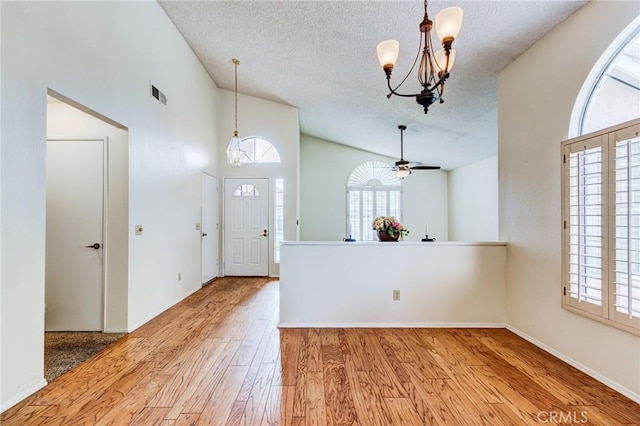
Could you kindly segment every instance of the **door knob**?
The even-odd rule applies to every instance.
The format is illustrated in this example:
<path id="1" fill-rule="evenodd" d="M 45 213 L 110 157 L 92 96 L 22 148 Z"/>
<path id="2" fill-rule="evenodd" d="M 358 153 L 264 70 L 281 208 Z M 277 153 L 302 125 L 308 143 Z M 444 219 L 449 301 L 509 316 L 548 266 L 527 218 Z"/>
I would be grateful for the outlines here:
<path id="1" fill-rule="evenodd" d="M 98 243 L 94 243 L 93 245 L 89 245 L 85 247 L 88 248 L 92 248 L 96 250 L 97 250 L 102 246 Z"/>
<path id="2" fill-rule="evenodd" d="M 206 237 L 207 235 L 207 233 L 202 233 L 202 237 Z"/>
<path id="3" fill-rule="evenodd" d="M 264 231 L 263 229 L 263 233 L 262 236 L 266 236 L 264 237 L 268 236 L 268 232 L 266 228 Z"/>

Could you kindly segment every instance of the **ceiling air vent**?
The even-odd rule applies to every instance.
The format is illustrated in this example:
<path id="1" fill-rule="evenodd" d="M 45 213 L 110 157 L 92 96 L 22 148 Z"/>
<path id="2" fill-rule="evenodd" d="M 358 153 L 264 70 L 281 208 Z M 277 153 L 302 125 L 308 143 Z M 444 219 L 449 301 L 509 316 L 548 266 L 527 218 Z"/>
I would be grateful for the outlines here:
<path id="1" fill-rule="evenodd" d="M 167 99 L 166 95 L 159 90 L 156 86 L 152 85 L 151 86 L 151 96 L 157 100 L 164 105 L 168 104 L 167 103 Z"/>

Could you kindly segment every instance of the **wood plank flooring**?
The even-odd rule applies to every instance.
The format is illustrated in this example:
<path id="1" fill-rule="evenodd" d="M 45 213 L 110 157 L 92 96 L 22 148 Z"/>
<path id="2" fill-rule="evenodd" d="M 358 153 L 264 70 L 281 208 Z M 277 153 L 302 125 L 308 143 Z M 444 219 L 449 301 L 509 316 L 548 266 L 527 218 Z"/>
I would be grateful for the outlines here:
<path id="1" fill-rule="evenodd" d="M 42 389 L 1 416 L 1 425 L 252 425 L 506 425 L 547 424 L 640 425 L 640 406 L 504 329 L 277 329 L 279 283 L 265 278 L 226 278 L 217 280 Z"/>

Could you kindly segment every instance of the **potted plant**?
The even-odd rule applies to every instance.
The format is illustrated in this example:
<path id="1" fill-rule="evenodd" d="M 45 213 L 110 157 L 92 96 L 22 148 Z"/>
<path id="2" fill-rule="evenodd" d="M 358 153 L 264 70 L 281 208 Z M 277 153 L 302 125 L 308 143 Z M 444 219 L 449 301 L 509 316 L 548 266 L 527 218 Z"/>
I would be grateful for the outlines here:
<path id="1" fill-rule="evenodd" d="M 375 218 L 372 224 L 373 230 L 377 231 L 379 241 L 398 241 L 398 237 L 403 237 L 409 234 L 409 230 L 404 225 L 397 221 L 394 216 L 380 216 Z"/>

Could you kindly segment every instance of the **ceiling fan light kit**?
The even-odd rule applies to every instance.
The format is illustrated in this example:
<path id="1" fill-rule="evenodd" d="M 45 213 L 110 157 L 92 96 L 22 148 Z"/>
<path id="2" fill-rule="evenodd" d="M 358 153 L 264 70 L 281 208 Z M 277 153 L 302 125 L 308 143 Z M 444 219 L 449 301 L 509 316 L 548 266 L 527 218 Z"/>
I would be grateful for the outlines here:
<path id="1" fill-rule="evenodd" d="M 443 49 L 434 52 L 432 42 L 431 32 L 433 28 L 433 22 L 429 19 L 427 11 L 428 1 L 424 0 L 424 17 L 419 27 L 421 34 L 420 45 L 414 63 L 404 79 L 394 88 L 391 84 L 391 75 L 399 53 L 399 42 L 395 40 L 387 40 L 377 44 L 377 53 L 379 62 L 385 72 L 389 91 L 388 98 L 394 95 L 402 97 L 414 97 L 417 103 L 423 107 L 426 115 L 430 106 L 437 101 L 443 103 L 442 95 L 444 91 L 445 82 L 449 77 L 456 55 L 452 45 L 460 30 L 462 24 L 463 10 L 458 7 L 451 7 L 444 9 L 437 14 L 435 20 L 435 28 Z M 418 79 L 422 87 L 422 92 L 414 94 L 403 94 L 396 92 L 407 79 L 413 70 L 419 58 Z M 422 48 L 422 56 L 420 57 L 420 48 Z"/>
<path id="2" fill-rule="evenodd" d="M 399 167 L 397 171 L 396 170 L 396 175 L 399 179 L 403 179 L 407 177 L 411 174 L 411 170 L 409 168 L 403 167 Z"/>
<path id="3" fill-rule="evenodd" d="M 237 75 L 237 68 L 240 63 L 239 59 L 232 59 L 235 69 L 234 103 L 234 132 L 227 149 L 227 160 L 228 164 L 235 168 L 241 167 L 241 157 L 243 152 L 241 146 L 241 139 L 239 136 L 237 121 L 238 123 L 237 100 L 238 88 L 237 82 L 238 80 Z"/>

